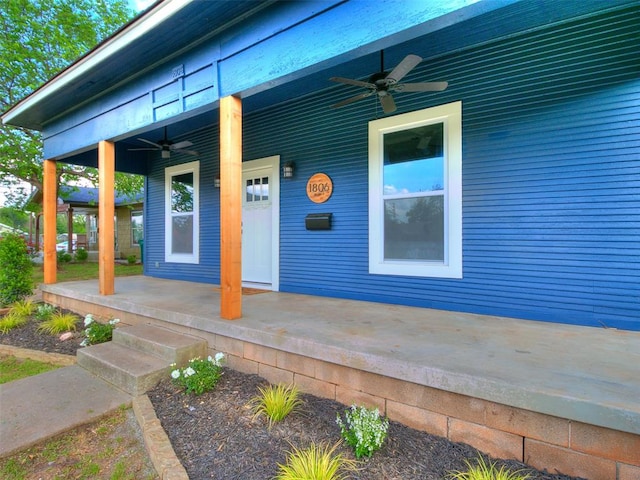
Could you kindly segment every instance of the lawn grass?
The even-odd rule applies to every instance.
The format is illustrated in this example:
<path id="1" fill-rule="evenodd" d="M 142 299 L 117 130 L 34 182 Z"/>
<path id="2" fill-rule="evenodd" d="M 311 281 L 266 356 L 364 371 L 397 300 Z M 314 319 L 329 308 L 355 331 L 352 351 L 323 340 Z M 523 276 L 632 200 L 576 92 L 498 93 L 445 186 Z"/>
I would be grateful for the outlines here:
<path id="1" fill-rule="evenodd" d="M 15 380 L 16 380 L 59 368 L 58 366 L 29 359 L 20 359 L 10 356 L 0 356 L 0 385 Z"/>
<path id="2" fill-rule="evenodd" d="M 82 280 L 97 279 L 99 274 L 98 263 L 94 262 L 85 262 L 83 263 L 58 263 L 57 280 L 59 282 Z M 141 275 L 143 271 L 143 264 L 137 264 L 133 265 L 125 264 L 115 264 L 115 276 L 120 276 Z M 36 285 L 43 283 L 44 279 L 43 265 L 39 265 L 34 267 L 32 276 L 33 280 Z"/>
<path id="3" fill-rule="evenodd" d="M 92 424 L 81 427 L 51 439 L 7 458 L 0 459 L 0 478 L 10 480 L 46 479 L 127 480 L 159 480 L 148 457 L 143 443 L 139 440 L 135 425 L 136 420 L 131 409 L 123 407 Z"/>

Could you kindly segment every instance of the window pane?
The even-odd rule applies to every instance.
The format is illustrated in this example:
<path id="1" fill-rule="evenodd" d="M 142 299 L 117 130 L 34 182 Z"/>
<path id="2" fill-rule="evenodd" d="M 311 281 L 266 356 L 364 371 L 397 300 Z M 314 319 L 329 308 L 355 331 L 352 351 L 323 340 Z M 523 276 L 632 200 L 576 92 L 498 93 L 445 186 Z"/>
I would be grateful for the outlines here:
<path id="1" fill-rule="evenodd" d="M 253 184 L 253 180 L 247 180 L 246 183 L 246 202 L 249 203 L 253 201 L 253 193 L 254 189 Z"/>
<path id="2" fill-rule="evenodd" d="M 395 132 L 384 135 L 384 157 L 383 178 L 385 195 L 392 195 L 421 192 L 438 191 L 443 189 L 444 181 L 443 136 L 443 124 L 439 123 Z"/>
<path id="3" fill-rule="evenodd" d="M 384 260 L 409 260 L 432 261 L 444 261 L 444 195 L 390 200 L 385 200 L 384 237 Z"/>
<path id="4" fill-rule="evenodd" d="M 192 212 L 193 210 L 194 191 L 193 184 L 193 173 L 189 172 L 181 175 L 172 176 L 171 193 L 172 211 L 173 213 L 184 212 Z"/>
<path id="5" fill-rule="evenodd" d="M 193 254 L 193 215 L 181 215 L 172 217 L 172 253 L 185 254 Z"/>
<path id="6" fill-rule="evenodd" d="M 140 211 L 135 211 L 131 213 L 131 222 L 132 240 L 132 244 L 136 245 L 140 240 L 144 238 L 143 229 L 143 213 Z"/>
<path id="7" fill-rule="evenodd" d="M 262 200 L 268 200 L 269 198 L 269 188 L 268 181 L 269 181 L 268 177 L 263 177 L 262 180 Z"/>

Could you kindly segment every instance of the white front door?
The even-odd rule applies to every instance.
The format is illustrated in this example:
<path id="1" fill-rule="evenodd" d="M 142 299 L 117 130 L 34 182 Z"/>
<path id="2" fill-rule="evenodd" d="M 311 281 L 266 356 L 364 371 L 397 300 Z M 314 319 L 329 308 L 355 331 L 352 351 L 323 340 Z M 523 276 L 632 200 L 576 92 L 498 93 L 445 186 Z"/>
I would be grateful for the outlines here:
<path id="1" fill-rule="evenodd" d="M 243 188 L 242 233 L 242 279 L 244 285 L 257 285 L 272 287 L 274 282 L 274 247 L 277 247 L 277 235 L 274 241 L 274 230 L 277 234 L 278 225 L 274 221 L 274 209 L 278 210 L 277 195 L 277 176 L 273 173 L 278 171 L 279 157 L 269 157 L 271 158 L 243 163 Z M 275 167 L 266 160 L 277 161 Z M 276 179 L 275 185 L 273 179 L 275 175 Z"/>

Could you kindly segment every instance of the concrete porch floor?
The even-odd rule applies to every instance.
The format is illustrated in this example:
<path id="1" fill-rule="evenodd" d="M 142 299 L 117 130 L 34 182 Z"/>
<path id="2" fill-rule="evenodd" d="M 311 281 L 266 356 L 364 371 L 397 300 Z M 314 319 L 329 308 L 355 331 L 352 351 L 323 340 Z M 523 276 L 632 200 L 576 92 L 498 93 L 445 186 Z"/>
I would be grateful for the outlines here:
<path id="1" fill-rule="evenodd" d="M 275 292 L 243 296 L 243 318 L 235 321 L 222 320 L 219 316 L 219 296 L 213 285 L 136 276 L 116 278 L 116 294 L 109 296 L 99 296 L 97 280 L 42 285 L 43 293 L 72 299 L 161 320 L 190 330 L 196 336 L 198 331 L 223 336 L 392 378 L 540 413 L 638 435 L 640 430 L 640 333 L 530 321 Z"/>

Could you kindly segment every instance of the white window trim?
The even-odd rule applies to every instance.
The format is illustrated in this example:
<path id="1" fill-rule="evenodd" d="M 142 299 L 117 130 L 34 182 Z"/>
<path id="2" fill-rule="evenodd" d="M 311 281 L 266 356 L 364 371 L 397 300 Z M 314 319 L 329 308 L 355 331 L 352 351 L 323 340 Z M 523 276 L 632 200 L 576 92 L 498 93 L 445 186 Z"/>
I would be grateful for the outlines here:
<path id="1" fill-rule="evenodd" d="M 165 262 L 199 264 L 199 240 L 200 236 L 199 225 L 199 161 L 196 161 L 165 168 Z M 171 199 L 172 177 L 193 172 L 194 188 L 193 221 L 193 254 L 172 254 L 172 224 Z"/>
<path id="2" fill-rule="evenodd" d="M 462 105 L 460 101 L 448 104 L 377 120 L 369 122 L 369 273 L 375 274 L 446 278 L 462 278 Z M 401 260 L 384 260 L 384 249 L 383 158 L 383 136 L 388 133 L 441 122 L 444 124 L 445 149 L 445 237 L 445 262 L 420 262 Z"/>
<path id="3" fill-rule="evenodd" d="M 138 243 L 134 241 L 134 229 L 133 216 L 138 213 L 142 215 L 143 221 L 144 222 L 144 214 L 142 209 L 134 209 L 130 211 L 130 219 L 129 217 L 130 223 L 130 242 L 132 247 L 139 246 L 139 244 Z M 143 226 L 143 236 L 144 234 L 144 224 L 143 222 L 142 228 Z"/>

